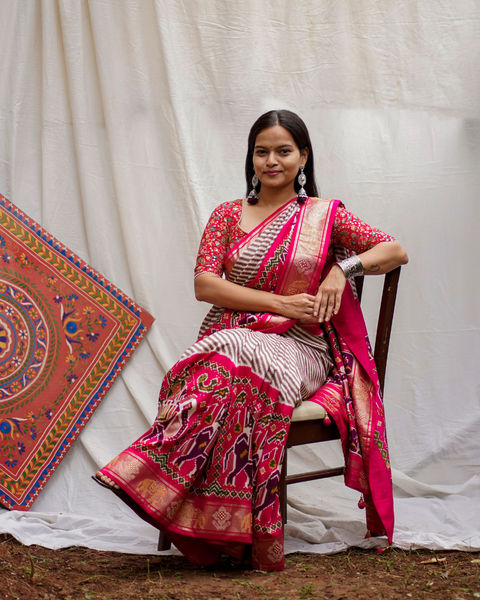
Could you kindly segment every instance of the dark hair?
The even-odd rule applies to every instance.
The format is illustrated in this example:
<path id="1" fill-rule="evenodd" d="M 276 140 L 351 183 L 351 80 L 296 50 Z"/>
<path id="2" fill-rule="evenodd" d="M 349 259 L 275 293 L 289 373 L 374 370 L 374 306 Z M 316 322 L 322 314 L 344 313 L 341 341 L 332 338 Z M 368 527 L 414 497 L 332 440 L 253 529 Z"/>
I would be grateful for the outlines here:
<path id="1" fill-rule="evenodd" d="M 252 179 L 254 174 L 253 161 L 254 148 L 257 136 L 264 130 L 274 126 L 279 125 L 289 131 L 293 138 L 301 153 L 308 147 L 308 156 L 304 171 L 307 181 L 304 187 L 308 196 L 313 197 L 318 197 L 318 192 L 315 180 L 313 151 L 309 134 L 306 126 L 302 119 L 294 113 L 288 110 L 272 110 L 260 116 L 251 128 L 248 139 L 248 149 L 245 166 L 245 172 L 247 187 L 247 197 L 252 188 Z M 294 183 L 296 193 L 301 188 L 296 178 Z M 261 184 L 257 184 L 257 191 L 259 191 Z"/>

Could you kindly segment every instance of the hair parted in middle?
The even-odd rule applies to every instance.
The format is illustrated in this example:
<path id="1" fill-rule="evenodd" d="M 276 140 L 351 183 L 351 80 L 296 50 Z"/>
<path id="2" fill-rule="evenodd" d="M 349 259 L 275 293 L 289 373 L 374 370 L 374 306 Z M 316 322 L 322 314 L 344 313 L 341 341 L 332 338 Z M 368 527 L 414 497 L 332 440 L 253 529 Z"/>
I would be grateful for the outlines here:
<path id="1" fill-rule="evenodd" d="M 245 166 L 245 173 L 247 186 L 246 197 L 252 189 L 252 179 L 254 174 L 253 161 L 254 148 L 257 136 L 264 130 L 277 125 L 284 127 L 292 136 L 301 153 L 308 147 L 308 155 L 304 170 L 307 180 L 305 187 L 306 194 L 310 197 L 318 197 L 318 192 L 315 180 L 313 150 L 308 130 L 302 119 L 297 115 L 291 111 L 284 109 L 279 110 L 273 110 L 261 115 L 253 125 L 250 131 L 248 139 L 248 149 Z M 296 178 L 294 183 L 296 193 L 301 187 Z M 257 186 L 257 193 L 261 188 L 260 181 Z"/>

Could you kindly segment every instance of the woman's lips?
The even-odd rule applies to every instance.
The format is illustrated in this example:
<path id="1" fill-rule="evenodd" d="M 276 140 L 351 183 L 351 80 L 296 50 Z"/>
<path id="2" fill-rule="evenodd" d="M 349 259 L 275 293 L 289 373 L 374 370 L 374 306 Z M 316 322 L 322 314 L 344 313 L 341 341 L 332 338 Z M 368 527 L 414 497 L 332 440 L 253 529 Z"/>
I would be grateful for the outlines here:
<path id="1" fill-rule="evenodd" d="M 281 171 L 267 171 L 265 174 L 268 176 L 275 176 L 281 173 L 279 172 Z"/>

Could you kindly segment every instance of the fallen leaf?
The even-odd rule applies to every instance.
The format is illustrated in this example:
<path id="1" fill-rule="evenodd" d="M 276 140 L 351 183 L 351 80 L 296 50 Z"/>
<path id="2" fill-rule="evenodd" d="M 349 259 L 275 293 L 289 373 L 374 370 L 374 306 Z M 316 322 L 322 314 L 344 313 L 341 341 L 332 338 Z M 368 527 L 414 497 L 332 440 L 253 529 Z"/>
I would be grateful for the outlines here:
<path id="1" fill-rule="evenodd" d="M 434 581 L 433 580 L 429 582 L 426 584 L 426 586 L 431 587 L 434 585 Z"/>
<path id="2" fill-rule="evenodd" d="M 446 557 L 442 558 L 438 558 L 434 557 L 433 558 L 423 561 L 420 562 L 420 564 L 427 564 L 438 563 L 446 561 Z"/>
<path id="3" fill-rule="evenodd" d="M 447 570 L 447 571 L 441 573 L 441 577 L 445 579 L 447 579 L 449 575 L 451 572 L 451 570 Z"/>
<path id="4" fill-rule="evenodd" d="M 478 559 L 473 559 L 475 560 L 471 560 L 471 563 L 480 563 L 480 560 Z"/>

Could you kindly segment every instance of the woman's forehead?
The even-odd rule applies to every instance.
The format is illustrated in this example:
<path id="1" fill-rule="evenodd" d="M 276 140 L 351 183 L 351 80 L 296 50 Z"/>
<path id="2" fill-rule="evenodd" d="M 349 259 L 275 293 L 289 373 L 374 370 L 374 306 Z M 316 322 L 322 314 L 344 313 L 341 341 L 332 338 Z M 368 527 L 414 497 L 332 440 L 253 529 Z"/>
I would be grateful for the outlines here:
<path id="1" fill-rule="evenodd" d="M 259 146 L 266 147 L 274 147 L 284 145 L 288 145 L 296 147 L 293 137 L 289 131 L 280 125 L 276 125 L 265 129 L 258 134 L 255 141 L 255 147 Z"/>

